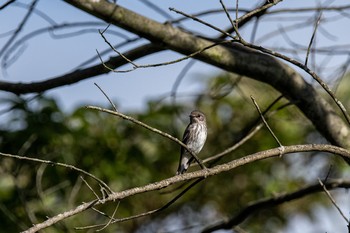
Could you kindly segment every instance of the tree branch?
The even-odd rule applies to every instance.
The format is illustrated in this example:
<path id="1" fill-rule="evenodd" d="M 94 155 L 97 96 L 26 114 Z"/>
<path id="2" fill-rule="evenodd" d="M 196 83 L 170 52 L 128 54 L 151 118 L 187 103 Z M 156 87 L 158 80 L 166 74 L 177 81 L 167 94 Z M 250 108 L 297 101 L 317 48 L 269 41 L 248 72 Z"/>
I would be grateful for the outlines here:
<path id="1" fill-rule="evenodd" d="M 29 7 L 29 8 L 25 16 L 17 28 L 9 39 L 5 44 L 0 50 L 0 58 L 3 54 L 14 41 L 15 39 L 22 30 L 24 26 L 28 21 L 29 17 L 32 15 L 34 8 L 35 10 L 35 5 L 37 4 L 38 0 L 33 0 Z M 2 6 L 6 6 L 4 7 L 8 6 L 6 4 Z"/>
<path id="2" fill-rule="evenodd" d="M 177 183 L 198 178 L 204 178 L 216 175 L 256 161 L 279 156 L 280 154 L 280 148 L 275 148 L 269 150 L 258 152 L 232 161 L 227 163 L 210 168 L 175 176 L 153 183 L 110 194 L 109 196 L 102 200 L 94 200 L 80 205 L 75 208 L 52 217 L 45 221 L 37 224 L 25 231 L 25 233 L 33 233 L 48 227 L 58 222 L 82 212 L 92 207 L 113 201 L 119 200 L 139 194 L 162 189 Z M 284 155 L 299 152 L 310 152 L 314 151 L 325 152 L 336 154 L 342 157 L 350 158 L 350 151 L 335 146 L 324 144 L 309 144 L 303 145 L 284 146 Z"/>
<path id="3" fill-rule="evenodd" d="M 25 160 L 40 163 L 45 164 L 58 166 L 68 168 L 74 170 L 83 174 L 97 181 L 101 186 L 105 188 L 111 193 L 113 192 L 107 184 L 97 177 L 92 174 L 85 171 L 72 165 L 56 162 L 51 161 L 47 160 L 44 160 L 36 158 L 27 157 L 18 155 L 8 154 L 0 152 L 0 156 L 5 157 L 21 160 Z"/>
<path id="4" fill-rule="evenodd" d="M 103 64 L 92 66 L 81 70 L 77 70 L 71 73 L 62 76 L 50 78 L 44 81 L 35 82 L 29 83 L 15 83 L 0 81 L 0 90 L 8 91 L 16 94 L 37 93 L 43 92 L 50 89 L 79 82 L 80 81 L 110 72 L 110 69 L 105 68 L 104 64 L 110 67 L 118 67 L 128 63 L 125 59 L 119 56 L 111 58 Z M 143 57 L 156 52 L 164 50 L 164 48 L 158 45 L 154 44 L 147 44 L 138 47 L 127 52 L 124 55 L 131 59 L 135 59 Z"/>

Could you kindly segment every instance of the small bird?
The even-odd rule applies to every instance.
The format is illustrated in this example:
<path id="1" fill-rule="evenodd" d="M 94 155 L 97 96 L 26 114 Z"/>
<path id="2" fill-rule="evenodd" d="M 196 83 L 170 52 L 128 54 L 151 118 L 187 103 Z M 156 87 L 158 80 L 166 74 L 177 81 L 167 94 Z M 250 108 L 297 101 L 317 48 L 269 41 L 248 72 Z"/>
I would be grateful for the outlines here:
<path id="1" fill-rule="evenodd" d="M 189 116 L 190 118 L 190 122 L 185 131 L 183 137 L 182 142 L 190 149 L 192 153 L 197 154 L 200 152 L 204 145 L 207 137 L 207 132 L 206 119 L 205 114 L 198 110 L 193 110 Z M 176 175 L 182 174 L 186 171 L 193 160 L 193 156 L 183 147 L 181 147 L 181 150 L 179 166 Z"/>

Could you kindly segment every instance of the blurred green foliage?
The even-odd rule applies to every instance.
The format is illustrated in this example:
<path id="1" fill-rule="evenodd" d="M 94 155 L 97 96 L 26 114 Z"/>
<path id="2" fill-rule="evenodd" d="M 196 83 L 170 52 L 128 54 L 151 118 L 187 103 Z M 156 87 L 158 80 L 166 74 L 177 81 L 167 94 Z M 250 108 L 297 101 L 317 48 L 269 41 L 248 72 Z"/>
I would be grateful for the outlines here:
<path id="1" fill-rule="evenodd" d="M 38 96 L 30 101 L 15 97 L 6 101 L 11 110 L 11 116 L 6 125 L 2 127 L 0 137 L 0 152 L 21 155 L 70 164 L 90 172 L 104 181 L 115 191 L 119 191 L 157 181 L 174 175 L 178 164 L 180 147 L 173 142 L 132 123 L 108 114 L 87 109 L 82 107 L 70 114 L 65 113 L 59 108 L 54 99 Z M 287 156 L 256 162 L 213 177 L 208 178 L 193 188 L 174 204 L 161 213 L 136 220 L 109 226 L 103 232 L 125 231 L 152 232 L 194 226 L 194 232 L 210 223 L 235 214 L 250 202 L 280 193 L 296 190 L 310 181 L 310 174 L 302 168 L 320 161 L 321 165 L 316 177 L 325 175 L 330 157 L 305 155 Z M 0 228 L 5 232 L 17 232 L 82 203 L 95 199 L 94 195 L 80 177 L 82 174 L 66 168 L 8 158 L 0 158 Z M 206 145 L 199 156 L 203 158 L 214 155 L 233 145 L 251 129 L 260 118 L 250 98 L 254 96 L 263 111 L 280 95 L 268 86 L 229 74 L 222 74 L 210 80 L 203 94 L 193 100 L 197 108 L 206 113 L 207 117 L 209 133 Z M 188 114 L 192 109 L 192 104 L 180 103 L 174 105 L 167 102 L 150 102 L 145 111 L 137 113 L 126 113 L 139 120 L 179 138 L 188 122 Z M 314 129 L 301 113 L 291 105 L 277 111 L 267 119 L 269 123 L 283 145 L 289 145 L 312 142 L 310 135 L 315 134 Z M 243 223 L 242 227 L 252 232 L 267 232 L 271 229 L 282 229 L 291 214 L 309 213 L 311 205 L 322 201 L 317 195 L 310 198 L 304 198 L 297 201 L 261 211 Z M 125 217 L 161 207 L 185 187 L 180 186 L 127 198 L 119 203 L 109 203 L 97 208 L 111 216 L 114 210 L 118 206 L 116 218 Z M 265 127 L 238 149 L 216 162 L 218 164 L 256 152 L 278 146 Z M 106 223 L 109 219 L 90 209 L 84 213 L 48 228 L 45 232 L 73 232 L 74 227 Z M 90 186 L 99 194 L 99 185 L 93 180 L 85 177 Z M 272 107 L 271 112 L 288 103 L 284 98 Z M 195 166 L 189 170 L 199 168 Z"/>

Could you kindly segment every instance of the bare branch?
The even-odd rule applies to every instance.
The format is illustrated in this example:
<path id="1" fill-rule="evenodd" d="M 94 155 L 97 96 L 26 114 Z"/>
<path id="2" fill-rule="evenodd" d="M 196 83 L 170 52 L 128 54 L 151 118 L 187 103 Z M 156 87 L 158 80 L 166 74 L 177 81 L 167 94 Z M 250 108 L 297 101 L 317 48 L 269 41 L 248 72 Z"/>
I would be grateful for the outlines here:
<path id="1" fill-rule="evenodd" d="M 97 199 L 101 199 L 89 184 L 81 175 L 80 178 L 90 190 L 94 195 L 96 198 Z"/>
<path id="2" fill-rule="evenodd" d="M 117 112 L 118 111 L 115 105 L 112 101 L 108 96 L 102 89 L 98 84 L 94 83 L 94 85 L 98 87 L 98 89 L 102 92 L 109 102 L 113 108 L 115 112 L 116 111 Z"/>
<path id="3" fill-rule="evenodd" d="M 308 60 L 312 44 L 313 44 L 317 29 L 320 23 L 322 14 L 319 14 L 317 21 L 316 21 L 312 36 L 311 37 L 307 51 L 305 62 L 305 64 L 303 65 L 307 66 L 308 62 Z"/>
<path id="4" fill-rule="evenodd" d="M 174 203 L 188 191 L 191 189 L 201 181 L 205 179 L 202 178 L 200 178 L 196 180 L 189 185 L 177 195 L 166 204 L 163 206 L 157 209 L 146 212 L 132 216 L 119 219 L 113 219 L 111 218 L 112 221 L 110 222 L 111 224 L 128 221 L 139 218 L 155 214 L 166 209 L 171 205 Z M 79 230 L 84 230 L 94 228 L 101 226 L 102 226 L 102 224 L 98 224 L 98 225 L 87 226 L 83 227 L 77 227 L 74 229 Z"/>
<path id="5" fill-rule="evenodd" d="M 264 124 L 267 128 L 270 133 L 273 137 L 280 147 L 281 148 L 283 148 L 283 146 L 279 140 L 270 127 L 264 117 L 254 97 L 252 95 L 251 98 L 261 118 Z"/>
<path id="6" fill-rule="evenodd" d="M 214 160 L 217 160 L 226 155 L 234 151 L 246 142 L 251 138 L 261 129 L 264 124 L 263 122 L 262 122 L 258 124 L 260 117 L 252 123 L 248 128 L 248 130 L 243 131 L 247 132 L 244 136 L 239 139 L 237 143 L 234 144 L 234 145 L 227 148 L 223 151 L 217 154 L 207 158 L 203 160 L 204 164 Z M 281 96 L 280 96 L 270 104 L 262 114 L 263 115 L 265 115 L 272 107 L 275 104 L 283 97 Z M 288 104 L 283 105 L 266 116 L 267 117 L 269 117 L 274 114 L 278 111 L 282 109 L 291 105 L 291 103 L 286 103 Z"/>
<path id="7" fill-rule="evenodd" d="M 8 0 L 8 1 L 4 3 L 0 6 L 0 10 L 2 10 L 8 6 L 16 1 L 17 0 Z"/>
<path id="8" fill-rule="evenodd" d="M 100 32 L 100 33 L 104 40 L 110 47 L 114 52 L 115 52 L 128 63 L 129 63 L 133 66 L 131 69 L 123 70 L 118 70 L 111 68 L 103 62 L 103 61 L 98 51 L 97 52 L 99 58 L 104 67 L 109 70 L 116 73 L 125 73 L 133 71 L 140 68 L 146 68 L 164 66 L 181 62 L 190 58 L 192 58 L 198 55 L 203 52 L 221 44 L 227 44 L 232 42 L 230 41 L 222 41 L 216 42 L 198 50 L 188 55 L 175 60 L 158 63 L 141 65 L 137 64 L 130 59 L 122 53 L 115 49 L 112 45 L 106 38 L 103 34 L 103 32 Z"/>
<path id="9" fill-rule="evenodd" d="M 21 30 L 22 32 L 22 30 L 24 26 L 27 22 L 33 11 L 34 8 L 35 10 L 35 5 L 37 4 L 38 0 L 33 0 L 31 4 L 30 5 L 29 9 L 26 14 L 22 21 L 18 26 L 16 30 L 15 30 L 13 34 L 1 49 L 0 52 L 0 58 L 6 50 L 10 45 L 10 44 L 14 42 L 15 39 L 18 35 Z"/>
<path id="10" fill-rule="evenodd" d="M 318 181 L 322 188 L 325 193 L 332 203 L 336 208 L 340 214 L 346 222 L 348 227 L 349 227 L 349 221 L 346 217 L 345 215 L 337 204 L 336 202 L 330 193 L 327 189 L 326 185 L 321 181 L 322 180 L 318 178 Z"/>
<path id="11" fill-rule="evenodd" d="M 113 192 L 106 183 L 101 180 L 92 174 L 85 171 L 72 165 L 56 162 L 51 161 L 47 160 L 43 160 L 41 159 L 28 157 L 16 155 L 8 154 L 0 152 L 0 156 L 17 159 L 21 160 L 25 160 L 35 162 L 41 163 L 45 164 L 58 166 L 68 168 L 79 172 L 90 177 L 95 180 L 104 187 L 111 193 Z"/>
<path id="12" fill-rule="evenodd" d="M 228 19 L 232 26 L 232 27 L 236 26 L 234 27 L 238 28 L 238 8 L 239 10 L 238 3 L 240 1 L 236 0 L 236 24 L 235 26 L 235 22 L 232 19 L 227 9 L 222 0 L 220 0 L 220 4 L 221 4 Z"/>
<path id="13" fill-rule="evenodd" d="M 110 220 L 106 223 L 108 224 L 106 224 L 101 228 L 97 230 L 96 231 L 98 232 L 103 230 L 109 226 L 112 222 L 112 220 L 113 220 L 116 213 L 118 209 L 120 203 L 119 201 L 111 217 L 110 216 Z"/>

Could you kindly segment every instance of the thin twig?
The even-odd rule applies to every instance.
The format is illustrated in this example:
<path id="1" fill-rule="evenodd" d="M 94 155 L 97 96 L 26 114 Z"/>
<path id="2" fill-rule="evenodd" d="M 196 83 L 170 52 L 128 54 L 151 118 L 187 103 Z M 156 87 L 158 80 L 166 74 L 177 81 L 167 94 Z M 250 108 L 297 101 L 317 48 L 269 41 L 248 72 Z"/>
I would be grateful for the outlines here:
<path id="1" fill-rule="evenodd" d="M 232 146 L 217 154 L 213 156 L 207 158 L 202 161 L 205 163 L 207 163 L 211 161 L 216 160 L 230 153 L 238 148 L 251 138 L 261 129 L 264 124 L 262 121 L 261 123 L 257 124 L 258 123 L 254 123 L 255 127 L 254 128 L 250 127 L 251 128 L 248 132 L 248 134 L 247 134 L 236 143 Z M 270 116 L 280 110 L 291 105 L 291 103 L 287 103 L 287 104 L 281 106 L 277 109 L 272 112 L 270 112 L 269 116 Z M 263 113 L 264 116 L 269 110 L 282 96 L 279 96 L 277 99 L 272 102 L 269 106 Z M 259 115 L 259 118 L 254 122 L 257 122 L 260 117 Z"/>
<path id="2" fill-rule="evenodd" d="M 322 182 L 320 178 L 318 178 L 318 181 L 321 186 L 326 194 L 327 196 L 338 211 L 345 221 L 346 221 L 347 225 L 349 225 L 349 221 L 345 215 L 337 204 L 336 202 L 330 193 L 327 189 L 323 182 Z"/>
<path id="3" fill-rule="evenodd" d="M 107 99 L 111 105 L 113 107 L 114 111 L 118 111 L 115 105 L 111 100 L 109 97 L 97 83 L 94 83 L 94 85 L 98 87 L 98 88 L 103 94 Z"/>
<path id="4" fill-rule="evenodd" d="M 103 216 L 104 216 L 109 219 L 111 217 L 109 215 L 105 213 L 100 210 L 98 210 L 98 209 L 94 207 L 90 208 L 99 214 Z"/>
<path id="5" fill-rule="evenodd" d="M 235 24 L 230 15 L 226 7 L 223 2 L 223 0 L 220 0 L 220 2 L 228 19 L 232 26 L 235 26 Z M 237 21 L 238 17 L 238 0 L 236 0 L 236 28 L 238 28 L 238 19 Z"/>
<path id="6" fill-rule="evenodd" d="M 217 31 L 218 31 L 224 35 L 226 35 L 228 37 L 235 39 L 232 35 L 225 31 L 219 28 L 204 21 L 198 18 L 194 17 L 193 16 L 178 10 L 174 8 L 169 8 L 170 11 L 173 11 L 177 13 L 192 19 L 192 20 L 196 21 L 213 29 Z"/>
<path id="7" fill-rule="evenodd" d="M 265 13 L 265 14 L 270 15 L 284 13 L 293 13 L 321 11 L 334 11 L 338 12 L 345 11 L 350 8 L 350 5 L 346 5 L 342 6 L 337 6 L 331 7 L 333 6 L 325 7 L 316 7 L 294 8 L 289 8 L 274 10 Z M 258 8 L 252 11 L 248 9 L 238 9 L 239 12 L 243 12 L 250 15 L 245 15 L 239 18 L 239 21 L 241 21 L 248 17 L 252 14 L 256 14 L 269 8 L 281 1 L 281 0 L 277 1 L 275 0 L 275 1 L 265 4 L 260 8 Z M 212 9 L 193 14 L 192 15 L 196 17 L 205 16 L 211 14 L 222 13 L 222 8 L 218 8 L 220 9 Z M 188 20 L 188 17 L 180 17 L 177 19 L 175 19 L 167 22 L 171 23 L 177 23 L 186 20 Z M 230 12 L 236 12 L 237 8 L 228 8 L 227 10 Z M 258 12 L 255 11 L 257 10 Z"/>
<path id="8" fill-rule="evenodd" d="M 281 152 L 280 156 L 282 156 L 284 148 L 284 147 L 279 140 L 272 130 L 267 122 L 264 117 L 254 97 L 252 96 L 250 96 L 260 116 L 263 122 L 267 128 L 270 133 L 273 137 L 280 147 L 281 148 Z"/>
<path id="9" fill-rule="evenodd" d="M 188 191 L 196 185 L 201 181 L 205 179 L 203 178 L 199 178 L 193 182 L 187 187 L 162 207 L 146 212 L 128 217 L 123 218 L 119 219 L 111 219 L 110 223 L 112 224 L 120 222 L 123 222 L 135 219 L 142 217 L 148 216 L 159 212 L 162 211 L 167 208 L 174 203 Z M 82 227 L 77 227 L 74 229 L 79 230 L 84 230 L 99 227 L 103 224 L 97 224 L 95 225 L 88 226 Z"/>
<path id="10" fill-rule="evenodd" d="M 113 222 L 114 218 L 115 215 L 118 209 L 120 202 L 121 201 L 119 201 L 112 215 L 106 225 L 101 228 L 97 230 L 96 231 L 98 232 L 104 230 L 106 228 Z"/>
<path id="11" fill-rule="evenodd" d="M 28 157 L 16 155 L 8 154 L 0 152 L 0 156 L 8 157 L 17 159 L 21 160 L 25 160 L 29 161 L 42 163 L 52 165 L 59 166 L 71 169 L 77 171 L 86 175 L 92 178 L 107 189 L 110 193 L 114 193 L 113 192 L 109 186 L 104 182 L 92 174 L 85 171 L 72 165 L 56 162 L 51 161 L 47 160 L 43 160 L 41 159 Z"/>
<path id="12" fill-rule="evenodd" d="M 94 195 L 95 195 L 96 199 L 100 200 L 101 199 L 93 189 L 88 183 L 81 175 L 80 178 L 91 191 Z"/>
<path id="13" fill-rule="evenodd" d="M 102 33 L 100 33 L 103 38 L 113 51 L 115 52 L 126 61 L 134 66 L 130 69 L 122 70 L 117 70 L 109 67 L 103 60 L 98 50 L 96 50 L 98 56 L 100 60 L 100 61 L 105 68 L 112 72 L 119 73 L 127 73 L 133 71 L 137 69 L 144 68 L 155 67 L 164 66 L 181 62 L 190 58 L 192 58 L 201 53 L 216 46 L 224 44 L 232 43 L 232 41 L 222 41 L 216 42 L 199 50 L 181 58 L 166 62 L 150 64 L 142 65 L 137 64 L 129 59 L 129 58 L 114 48 L 112 44 L 108 41 Z"/>
<path id="14" fill-rule="evenodd" d="M 29 7 L 29 8 L 26 14 L 21 22 L 18 26 L 17 28 L 9 39 L 1 49 L 0 52 L 0 58 L 3 54 L 14 41 L 15 39 L 19 34 L 22 30 L 24 26 L 28 21 L 29 18 L 33 12 L 34 8 L 35 10 L 35 5 L 37 4 L 38 0 L 33 0 Z"/>
<path id="15" fill-rule="evenodd" d="M 266 10 L 270 7 L 274 5 L 275 4 L 264 4 L 259 8 L 252 11 L 244 10 L 240 9 L 239 10 L 237 6 L 236 9 L 229 9 L 226 14 L 229 16 L 229 15 L 228 11 L 232 11 L 236 12 L 236 19 L 235 21 L 239 26 L 240 22 L 242 27 L 247 21 L 248 23 L 248 19 L 254 17 L 252 16 L 260 17 L 262 13 L 262 12 L 266 12 Z M 173 104 L 175 104 L 176 92 L 177 88 L 182 80 L 182 79 L 184 75 L 194 63 L 195 59 L 192 63 L 192 61 L 186 65 L 178 76 L 172 88 L 171 95 Z M 203 14 L 200 13 L 192 16 L 197 17 L 202 15 L 209 14 L 210 12 L 214 13 L 216 12 L 208 11 L 206 12 L 203 12 Z M 238 11 L 241 11 L 247 13 L 238 19 Z M 170 23 L 174 23 L 178 22 L 178 20 L 174 20 L 175 21 L 170 21 Z M 223 39 L 221 35 L 216 38 L 217 39 Z M 185 16 L 185 17 L 181 19 L 188 19 L 189 18 Z M 217 10 L 217 12 L 221 12 L 221 10 Z M 232 24 L 233 22 L 231 18 Z"/>
<path id="16" fill-rule="evenodd" d="M 113 47 L 113 44 L 112 46 L 104 35 L 104 33 L 108 28 L 107 26 L 107 28 L 102 31 L 100 29 L 99 32 L 102 38 L 104 39 L 105 43 L 107 43 L 114 52 L 115 52 L 129 63 L 133 65 L 135 67 L 133 68 L 138 68 L 138 65 L 136 64 L 121 53 Z"/>
<path id="17" fill-rule="evenodd" d="M 236 0 L 236 28 L 238 29 L 239 26 L 238 17 L 239 1 L 239 0 Z M 227 11 L 226 8 L 225 11 Z M 232 19 L 229 20 L 232 21 Z M 232 25 L 234 25 L 233 23 Z M 223 6 L 223 3 L 222 4 Z"/>
<path id="18" fill-rule="evenodd" d="M 307 50 L 307 52 L 305 62 L 305 66 L 307 66 L 308 62 L 308 60 L 310 52 L 312 45 L 313 44 L 317 29 L 319 25 L 321 20 L 322 14 L 320 13 L 316 22 L 315 25 L 312 36 L 311 37 Z"/>
<path id="19" fill-rule="evenodd" d="M 3 9 L 11 4 L 17 0 L 8 0 L 8 1 L 4 3 L 0 6 L 0 10 L 4 10 Z"/>

